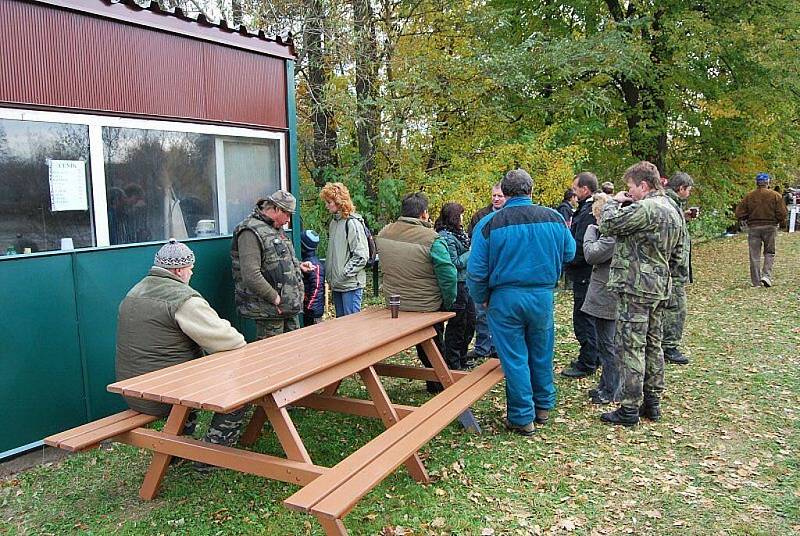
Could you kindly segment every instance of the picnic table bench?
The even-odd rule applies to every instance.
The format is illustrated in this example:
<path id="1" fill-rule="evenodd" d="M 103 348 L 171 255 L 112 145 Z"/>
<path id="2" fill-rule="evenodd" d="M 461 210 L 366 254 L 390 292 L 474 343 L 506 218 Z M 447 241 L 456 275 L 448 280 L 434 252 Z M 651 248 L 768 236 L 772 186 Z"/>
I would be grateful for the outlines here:
<path id="1" fill-rule="evenodd" d="M 107 390 L 127 396 L 162 402 L 173 406 L 162 431 L 143 428 L 157 418 L 128 410 L 44 439 L 48 445 L 74 451 L 91 449 L 108 439 L 151 450 L 154 455 L 139 493 L 145 501 L 154 498 L 173 456 L 180 457 L 304 486 L 284 502 L 287 507 L 313 514 L 328 534 L 347 534 L 342 519 L 361 498 L 403 463 L 418 482 L 429 482 L 429 477 L 417 451 L 457 417 L 467 429 L 480 430 L 469 407 L 504 377 L 498 361 L 492 358 L 471 372 L 450 371 L 434 343 L 434 325 L 454 315 L 450 313 L 402 313 L 394 320 L 386 309 L 372 309 L 249 344 L 240 349 L 218 353 L 109 385 Z M 380 418 L 388 429 L 331 469 L 314 464 L 288 412 L 288 405 Z M 204 442 L 180 435 L 190 411 L 198 409 L 227 413 L 250 403 L 256 409 L 238 444 L 248 446 L 256 441 L 268 419 L 285 454 L 285 458 Z M 380 375 L 441 382 L 445 389 L 420 407 L 392 403 L 381 383 Z M 423 345 L 432 368 L 386 364 L 381 361 L 417 344 Z M 356 373 L 362 380 L 370 397 L 369 401 L 337 395 L 340 381 Z"/>

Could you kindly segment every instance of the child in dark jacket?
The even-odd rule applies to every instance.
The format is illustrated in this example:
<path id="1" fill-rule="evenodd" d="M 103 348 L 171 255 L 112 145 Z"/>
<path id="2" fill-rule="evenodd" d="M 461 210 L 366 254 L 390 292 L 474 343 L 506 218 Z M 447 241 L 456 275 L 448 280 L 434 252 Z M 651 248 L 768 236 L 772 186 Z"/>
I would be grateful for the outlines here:
<path id="1" fill-rule="evenodd" d="M 304 327 L 321 322 L 324 313 L 326 300 L 325 293 L 325 275 L 324 268 L 319 259 L 316 252 L 319 244 L 319 236 L 314 230 L 305 230 L 301 236 L 301 252 L 302 260 L 311 262 L 315 269 L 309 272 L 303 273 L 304 285 L 304 292 L 303 313 Z"/>

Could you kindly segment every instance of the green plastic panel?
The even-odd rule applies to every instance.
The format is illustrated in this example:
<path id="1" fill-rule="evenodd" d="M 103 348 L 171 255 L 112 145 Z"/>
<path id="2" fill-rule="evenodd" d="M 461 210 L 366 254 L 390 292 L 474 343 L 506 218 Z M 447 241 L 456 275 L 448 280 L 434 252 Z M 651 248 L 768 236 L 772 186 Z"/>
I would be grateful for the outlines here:
<path id="1" fill-rule="evenodd" d="M 85 422 L 87 413 L 77 327 L 72 257 L 68 254 L 45 256 L 20 256 L 0 261 L 0 308 L 3 318 L 0 324 L 0 403 L 3 409 L 5 428 L 0 437 L 0 453 L 40 440 L 49 435 Z"/>

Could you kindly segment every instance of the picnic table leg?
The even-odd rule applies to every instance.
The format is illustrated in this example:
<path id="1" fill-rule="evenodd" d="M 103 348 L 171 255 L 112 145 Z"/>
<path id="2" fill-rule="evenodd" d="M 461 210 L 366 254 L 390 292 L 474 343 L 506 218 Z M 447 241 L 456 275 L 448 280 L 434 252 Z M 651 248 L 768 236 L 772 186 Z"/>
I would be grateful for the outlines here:
<path id="1" fill-rule="evenodd" d="M 323 390 L 323 394 L 326 396 L 335 396 L 338 390 L 338 389 L 342 382 L 340 380 L 328 386 Z"/>
<path id="2" fill-rule="evenodd" d="M 347 536 L 348 532 L 343 523 L 342 520 L 335 518 L 331 518 L 320 516 L 316 516 L 318 521 L 324 530 L 327 536 Z"/>
<path id="3" fill-rule="evenodd" d="M 264 423 L 266 422 L 267 416 L 262 406 L 256 405 L 250 421 L 247 426 L 239 441 L 240 445 L 247 446 L 253 445 L 259 437 L 263 428 Z"/>
<path id="4" fill-rule="evenodd" d="M 453 376 L 438 348 L 432 338 L 422 342 L 421 345 L 439 380 L 445 388 L 450 387 L 454 382 Z M 459 421 L 466 430 L 481 433 L 480 426 L 469 408 L 459 416 Z"/>
<path id="5" fill-rule="evenodd" d="M 285 407 L 278 407 L 274 400 L 271 396 L 267 396 L 258 403 L 263 409 L 269 419 L 271 424 L 277 435 L 283 449 L 288 459 L 312 464 L 313 463 Z"/>
<path id="6" fill-rule="evenodd" d="M 387 394 L 377 374 L 372 366 L 359 372 L 359 373 L 373 401 L 386 428 L 390 427 L 399 421 L 400 419 Z M 404 462 L 410 474 L 416 481 L 426 483 L 430 482 L 430 478 L 418 454 L 416 452 Z"/>
<path id="7" fill-rule="evenodd" d="M 145 500 L 152 500 L 157 493 L 161 482 L 172 458 L 171 455 L 158 452 L 154 452 L 153 457 L 140 490 L 140 497 Z M 191 410 L 189 407 L 174 405 L 163 429 L 163 433 L 178 436 L 182 431 L 186 420 Z"/>

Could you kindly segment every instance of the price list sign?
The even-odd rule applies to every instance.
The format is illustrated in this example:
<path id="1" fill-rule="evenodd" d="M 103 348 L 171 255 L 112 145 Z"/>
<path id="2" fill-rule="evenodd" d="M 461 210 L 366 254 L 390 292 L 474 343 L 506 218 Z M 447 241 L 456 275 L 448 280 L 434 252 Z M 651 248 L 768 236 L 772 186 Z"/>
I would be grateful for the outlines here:
<path id="1" fill-rule="evenodd" d="M 48 160 L 51 203 L 51 211 L 83 211 L 88 210 L 88 201 L 86 189 L 86 165 L 84 160 Z"/>

